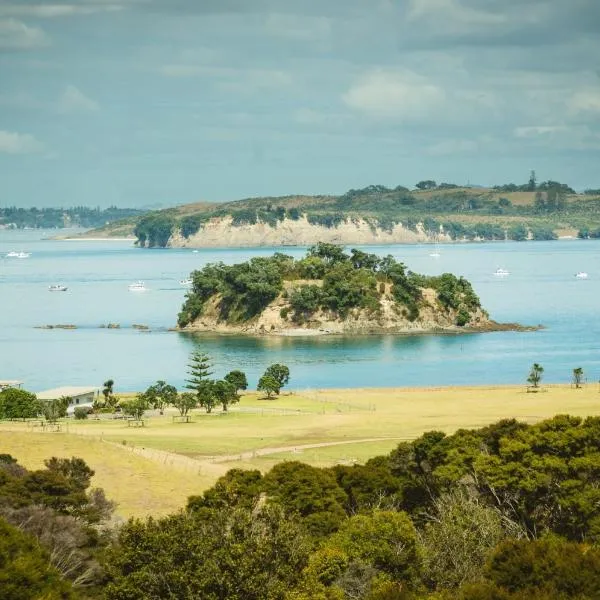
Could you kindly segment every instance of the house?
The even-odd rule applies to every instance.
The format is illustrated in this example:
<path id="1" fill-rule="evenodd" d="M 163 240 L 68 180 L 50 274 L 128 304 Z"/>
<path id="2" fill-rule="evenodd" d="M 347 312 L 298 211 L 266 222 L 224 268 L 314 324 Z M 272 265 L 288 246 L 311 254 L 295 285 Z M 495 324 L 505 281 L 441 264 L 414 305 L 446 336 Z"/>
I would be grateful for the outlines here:
<path id="1" fill-rule="evenodd" d="M 16 380 L 0 380 L 0 392 L 6 389 L 11 388 L 15 388 L 20 389 L 23 382 Z"/>
<path id="2" fill-rule="evenodd" d="M 64 386 L 36 393 L 38 400 L 49 401 L 65 397 L 69 398 L 69 405 L 67 408 L 67 414 L 72 415 L 77 406 L 91 408 L 95 399 L 100 395 L 100 388 L 92 386 Z"/>

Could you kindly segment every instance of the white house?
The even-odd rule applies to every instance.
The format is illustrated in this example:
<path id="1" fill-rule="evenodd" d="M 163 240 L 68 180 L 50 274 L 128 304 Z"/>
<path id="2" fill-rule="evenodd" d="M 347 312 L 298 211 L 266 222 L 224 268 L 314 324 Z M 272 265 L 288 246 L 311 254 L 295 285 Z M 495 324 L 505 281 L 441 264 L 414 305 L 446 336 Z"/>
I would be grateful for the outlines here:
<path id="1" fill-rule="evenodd" d="M 0 380 L 0 392 L 6 389 L 11 388 L 15 388 L 20 389 L 20 388 L 23 383 L 23 382 L 16 380 Z"/>
<path id="2" fill-rule="evenodd" d="M 89 386 L 64 386 L 36 393 L 37 399 L 44 401 L 48 401 L 68 397 L 70 400 L 67 410 L 67 414 L 73 414 L 76 407 L 82 407 L 91 408 L 95 399 L 99 396 L 101 390 L 97 387 Z"/>

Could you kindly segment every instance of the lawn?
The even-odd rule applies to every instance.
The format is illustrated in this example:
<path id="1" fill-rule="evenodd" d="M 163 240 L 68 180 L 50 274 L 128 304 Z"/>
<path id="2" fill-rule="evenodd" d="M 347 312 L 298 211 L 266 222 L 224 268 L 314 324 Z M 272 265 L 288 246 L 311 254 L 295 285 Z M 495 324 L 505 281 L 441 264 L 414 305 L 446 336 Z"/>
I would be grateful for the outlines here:
<path id="1" fill-rule="evenodd" d="M 504 418 L 514 417 L 527 422 L 533 422 L 561 413 L 584 416 L 600 414 L 600 394 L 597 386 L 592 385 L 577 390 L 567 386 L 547 386 L 539 393 L 527 393 L 524 386 L 449 388 L 322 390 L 289 392 L 273 400 L 262 399 L 255 393 L 249 393 L 225 415 L 218 409 L 211 415 L 194 410 L 192 423 L 172 423 L 172 413 L 149 416 L 144 427 L 128 427 L 124 421 L 108 419 L 66 422 L 58 433 L 35 432 L 25 423 L 0 423 L 0 452 L 10 453 L 29 469 L 42 466 L 44 459 L 51 456 L 81 456 L 96 472 L 93 484 L 106 490 L 107 495 L 119 503 L 118 513 L 124 517 L 172 512 L 183 505 L 188 495 L 198 493 L 213 483 L 217 477 L 234 467 L 268 469 L 281 460 L 299 460 L 318 466 L 361 463 L 373 456 L 389 452 L 401 440 L 414 438 L 429 430 L 436 429 L 450 433 L 459 428 L 479 427 Z"/>

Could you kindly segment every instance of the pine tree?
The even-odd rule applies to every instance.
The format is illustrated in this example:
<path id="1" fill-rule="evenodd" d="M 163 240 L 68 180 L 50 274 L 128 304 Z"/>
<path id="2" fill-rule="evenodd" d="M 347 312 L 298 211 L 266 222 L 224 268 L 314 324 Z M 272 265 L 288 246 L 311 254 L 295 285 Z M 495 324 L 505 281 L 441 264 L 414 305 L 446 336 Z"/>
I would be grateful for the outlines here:
<path id="1" fill-rule="evenodd" d="M 194 351 L 190 357 L 188 365 L 188 371 L 189 379 L 186 380 L 185 388 L 193 391 L 198 395 L 203 391 L 204 384 L 212 373 L 211 368 L 210 356 L 208 354 L 198 351 Z"/>

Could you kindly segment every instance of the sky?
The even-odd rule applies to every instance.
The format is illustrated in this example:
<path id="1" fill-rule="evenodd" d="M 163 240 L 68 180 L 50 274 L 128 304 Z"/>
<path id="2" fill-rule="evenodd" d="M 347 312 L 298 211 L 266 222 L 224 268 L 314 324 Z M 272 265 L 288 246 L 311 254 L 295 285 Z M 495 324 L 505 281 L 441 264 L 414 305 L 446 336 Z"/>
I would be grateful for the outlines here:
<path id="1" fill-rule="evenodd" d="M 533 168 L 540 180 L 560 180 L 580 190 L 600 186 L 600 0 L 255 0 L 0 0 L 0 205 L 157 207 L 200 201 L 222 201 L 248 197 L 299 194 L 336 194 L 373 184 L 413 186 L 422 179 L 478 185 L 526 182 Z"/>

